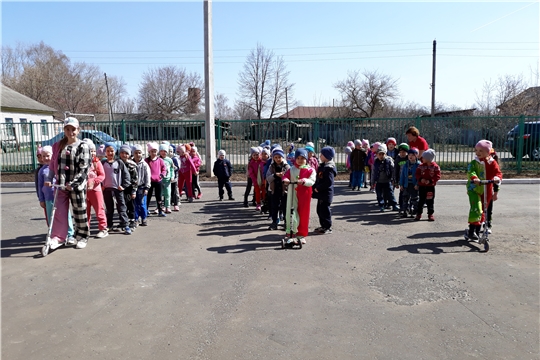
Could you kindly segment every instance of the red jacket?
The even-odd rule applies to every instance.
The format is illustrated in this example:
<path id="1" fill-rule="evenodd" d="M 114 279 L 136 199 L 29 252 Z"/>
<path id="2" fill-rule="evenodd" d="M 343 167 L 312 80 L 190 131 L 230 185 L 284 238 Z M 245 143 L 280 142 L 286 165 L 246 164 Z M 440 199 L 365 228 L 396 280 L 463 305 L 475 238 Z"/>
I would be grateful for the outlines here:
<path id="1" fill-rule="evenodd" d="M 416 170 L 416 178 L 418 182 L 418 186 L 436 186 L 436 184 L 441 177 L 440 168 L 436 162 L 432 162 L 430 165 L 423 163 L 418 166 Z M 421 181 L 421 179 L 428 180 L 428 184 Z"/>

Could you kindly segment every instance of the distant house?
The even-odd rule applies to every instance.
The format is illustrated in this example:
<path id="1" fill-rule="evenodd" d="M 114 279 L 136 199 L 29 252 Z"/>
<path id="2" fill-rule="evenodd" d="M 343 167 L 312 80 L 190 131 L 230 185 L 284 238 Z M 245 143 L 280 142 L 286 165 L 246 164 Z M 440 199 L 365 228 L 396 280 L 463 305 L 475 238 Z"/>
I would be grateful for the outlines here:
<path id="1" fill-rule="evenodd" d="M 356 118 L 360 118 L 364 117 L 359 113 L 345 107 L 321 106 L 299 106 L 280 116 L 279 115 L 279 119 L 337 119 Z"/>
<path id="2" fill-rule="evenodd" d="M 46 105 L 40 103 L 1 84 L 0 132 L 0 138 L 2 142 L 2 148 L 6 151 L 6 146 L 14 144 L 19 147 L 21 143 L 27 143 L 31 141 L 31 133 L 32 131 L 34 139 L 47 139 L 57 133 L 57 128 L 62 126 L 62 121 L 55 120 L 53 114 L 56 110 Z M 35 124 L 41 125 L 30 128 L 30 123 Z"/>
<path id="3" fill-rule="evenodd" d="M 472 108 L 472 109 L 459 110 L 447 111 L 438 112 L 434 113 L 434 117 L 470 117 L 474 115 L 474 110 L 475 112 L 476 108 Z M 427 114 L 420 116 L 423 117 L 431 117 L 431 114 Z"/>
<path id="4" fill-rule="evenodd" d="M 531 87 L 522 92 L 516 96 L 506 101 L 498 106 L 496 107 L 499 111 L 499 115 L 506 116 L 514 116 L 521 115 L 532 116 L 536 116 L 540 115 L 540 86 L 535 87 Z"/>

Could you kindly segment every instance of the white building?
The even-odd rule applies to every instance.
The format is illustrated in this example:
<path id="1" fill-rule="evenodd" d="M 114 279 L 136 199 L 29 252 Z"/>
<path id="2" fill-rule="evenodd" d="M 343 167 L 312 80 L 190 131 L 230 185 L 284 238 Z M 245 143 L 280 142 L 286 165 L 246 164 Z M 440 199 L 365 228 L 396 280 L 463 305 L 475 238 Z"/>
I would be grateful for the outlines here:
<path id="1" fill-rule="evenodd" d="M 54 119 L 53 114 L 56 110 L 50 107 L 40 103 L 11 89 L 3 84 L 1 84 L 0 133 L 0 139 L 2 142 L 2 149 L 6 151 L 6 147 L 19 146 L 23 144 L 31 142 L 31 135 L 33 135 L 35 141 L 39 141 L 48 139 L 58 133 L 58 127 L 62 128 L 62 121 Z"/>

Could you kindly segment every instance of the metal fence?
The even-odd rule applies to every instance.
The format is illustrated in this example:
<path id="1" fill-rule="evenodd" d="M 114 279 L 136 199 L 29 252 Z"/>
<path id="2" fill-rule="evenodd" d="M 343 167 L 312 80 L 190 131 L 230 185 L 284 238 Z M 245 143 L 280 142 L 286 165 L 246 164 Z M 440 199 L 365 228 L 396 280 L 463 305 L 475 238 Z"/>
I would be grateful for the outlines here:
<path id="1" fill-rule="evenodd" d="M 313 142 L 317 151 L 327 144 L 336 148 L 336 162 L 339 169 L 344 170 L 346 156 L 343 149 L 349 140 L 368 139 L 371 143 L 393 137 L 400 143 L 407 142 L 405 131 L 411 126 L 417 127 L 420 133 L 437 153 L 436 160 L 443 170 L 465 170 L 467 165 L 474 157 L 474 146 L 479 139 L 491 140 L 499 156 L 502 169 L 506 172 L 540 174 L 540 117 L 521 116 L 517 117 L 443 117 L 349 119 L 269 120 L 216 120 L 216 149 L 225 149 L 228 157 L 238 171 L 244 171 L 247 164 L 249 149 L 268 139 L 273 143 L 279 143 L 285 148 L 291 142 L 297 147 L 302 146 L 307 142 Z M 89 137 L 97 144 L 107 141 L 116 140 L 133 145 L 139 144 L 146 148 L 146 142 L 166 140 L 174 144 L 193 142 L 198 148 L 205 166 L 205 121 L 126 121 L 121 119 L 113 122 L 81 122 L 81 137 Z M 0 124 L 1 146 L 1 172 L 32 172 L 37 166 L 36 150 L 39 146 L 50 145 L 62 137 L 62 124 L 29 123 L 25 124 Z"/>

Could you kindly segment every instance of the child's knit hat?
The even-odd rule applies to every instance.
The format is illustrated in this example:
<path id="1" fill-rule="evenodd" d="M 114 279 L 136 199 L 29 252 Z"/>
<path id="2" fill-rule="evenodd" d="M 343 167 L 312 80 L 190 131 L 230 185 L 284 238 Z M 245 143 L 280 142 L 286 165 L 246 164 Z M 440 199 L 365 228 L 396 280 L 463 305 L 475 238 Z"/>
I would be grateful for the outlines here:
<path id="1" fill-rule="evenodd" d="M 198 150 L 196 146 L 195 146 L 191 146 L 191 150 L 196 152 L 197 154 Z"/>
<path id="2" fill-rule="evenodd" d="M 185 145 L 181 144 L 176 147 L 176 152 L 179 154 L 181 151 L 184 152 L 186 151 L 186 149 Z"/>
<path id="3" fill-rule="evenodd" d="M 298 148 L 295 152 L 295 159 L 301 156 L 302 157 L 304 157 L 307 161 L 308 157 L 308 153 L 306 149 L 304 148 Z"/>
<path id="4" fill-rule="evenodd" d="M 329 161 L 333 159 L 335 155 L 335 151 L 333 147 L 327 146 L 326 146 L 321 149 L 321 154 Z"/>
<path id="5" fill-rule="evenodd" d="M 136 144 L 132 146 L 132 152 L 134 153 L 136 151 L 143 151 L 142 146 L 138 144 Z"/>
<path id="6" fill-rule="evenodd" d="M 376 150 L 377 152 L 378 147 L 382 144 L 380 142 L 376 142 L 372 144 L 371 146 L 375 152 Z"/>
<path id="7" fill-rule="evenodd" d="M 159 145 L 155 142 L 149 142 L 148 144 L 147 142 L 147 147 L 149 153 L 152 150 L 157 150 L 159 149 Z"/>
<path id="8" fill-rule="evenodd" d="M 354 148 L 355 145 L 353 141 L 348 141 L 347 146 L 348 147 Z"/>
<path id="9" fill-rule="evenodd" d="M 163 143 L 159 145 L 159 151 L 164 151 L 168 152 L 169 150 L 169 146 L 170 145 L 166 144 Z"/>
<path id="10" fill-rule="evenodd" d="M 99 157 L 104 157 L 105 155 L 105 146 L 106 145 L 102 144 L 96 149 L 96 156 Z"/>
<path id="11" fill-rule="evenodd" d="M 401 143 L 398 147 L 398 151 L 408 151 L 409 149 L 409 145 L 406 143 Z"/>
<path id="12" fill-rule="evenodd" d="M 269 156 L 271 155 L 270 149 L 268 148 L 264 148 L 261 153 L 264 153 Z"/>
<path id="13" fill-rule="evenodd" d="M 271 141 L 267 139 L 268 140 L 266 140 L 259 146 L 263 147 L 267 147 L 266 146 L 270 147 L 271 143 Z"/>
<path id="14" fill-rule="evenodd" d="M 307 142 L 306 145 L 306 147 L 309 147 L 314 148 L 315 146 L 313 142 Z"/>
<path id="15" fill-rule="evenodd" d="M 192 145 L 188 144 L 183 145 L 185 146 L 185 151 L 190 152 L 191 150 L 191 146 Z"/>
<path id="16" fill-rule="evenodd" d="M 124 152 L 128 154 L 130 157 L 131 155 L 131 147 L 129 145 L 125 144 L 121 146 L 119 150 L 120 153 Z"/>
<path id="17" fill-rule="evenodd" d="M 112 142 L 105 142 L 105 149 L 109 148 L 107 147 L 112 147 L 116 153 L 117 149 L 117 144 Z"/>
<path id="18" fill-rule="evenodd" d="M 46 145 L 41 148 L 41 152 L 42 154 L 44 153 L 48 153 L 52 155 L 53 153 L 52 146 Z"/>
<path id="19" fill-rule="evenodd" d="M 250 155 L 253 155 L 255 153 L 260 154 L 261 152 L 260 148 L 258 147 L 251 147 L 250 150 Z"/>
<path id="20" fill-rule="evenodd" d="M 308 152 L 309 153 L 315 153 L 315 151 L 313 147 L 311 146 L 306 146 L 305 148 Z"/>
<path id="21" fill-rule="evenodd" d="M 288 145 L 289 151 L 293 151 L 295 148 L 295 147 L 294 143 L 291 143 Z"/>
<path id="22" fill-rule="evenodd" d="M 343 148 L 345 149 L 344 150 L 345 154 L 351 154 L 353 150 L 351 147 L 347 146 Z"/>
<path id="23" fill-rule="evenodd" d="M 422 153 L 422 158 L 423 158 L 430 162 L 433 161 L 434 161 L 436 154 L 434 150 L 432 149 L 428 149 Z"/>
<path id="24" fill-rule="evenodd" d="M 485 140 L 480 140 L 475 146 L 475 148 L 481 148 L 485 150 L 489 153 L 490 151 L 493 147 L 493 145 L 491 141 L 487 140 L 483 139 Z"/>
<path id="25" fill-rule="evenodd" d="M 282 148 L 280 144 L 274 143 L 276 144 L 274 144 L 270 147 L 270 151 L 272 152 L 276 149 L 278 148 L 280 149 Z"/>
<path id="26" fill-rule="evenodd" d="M 409 154 L 413 154 L 417 156 L 419 155 L 419 150 L 415 147 L 410 148 L 407 152 Z"/>
<path id="27" fill-rule="evenodd" d="M 170 152 L 174 153 L 172 154 L 176 153 L 176 145 L 171 144 L 170 147 Z"/>
<path id="28" fill-rule="evenodd" d="M 280 148 L 276 148 L 278 149 L 274 149 L 273 153 L 272 151 L 272 156 L 274 156 L 278 155 L 282 157 L 282 158 L 286 158 L 285 157 L 284 151 Z"/>
<path id="29" fill-rule="evenodd" d="M 397 145 L 397 142 L 395 138 L 391 137 L 389 137 L 386 142 L 386 146 L 387 145 L 390 143 L 395 144 L 393 145 Z"/>
<path id="30" fill-rule="evenodd" d="M 360 146 L 362 145 L 362 141 L 360 139 L 356 139 L 355 138 L 354 143 L 355 146 L 360 145 Z"/>
<path id="31" fill-rule="evenodd" d="M 218 157 L 221 156 L 226 156 L 226 151 L 224 150 L 219 150 L 218 153 Z"/>
<path id="32" fill-rule="evenodd" d="M 96 150 L 96 147 L 92 140 L 88 138 L 84 138 L 82 141 L 86 143 L 88 146 L 90 150 Z"/>
<path id="33" fill-rule="evenodd" d="M 362 146 L 365 146 L 369 148 L 369 140 L 365 139 L 363 139 L 362 142 Z"/>
<path id="34" fill-rule="evenodd" d="M 387 152 L 387 148 L 385 144 L 380 144 L 377 148 L 377 153 L 381 153 L 381 152 L 386 154 Z"/>
<path id="35" fill-rule="evenodd" d="M 40 146 L 38 146 L 36 153 L 36 155 L 40 155 L 42 152 L 42 147 Z"/>

